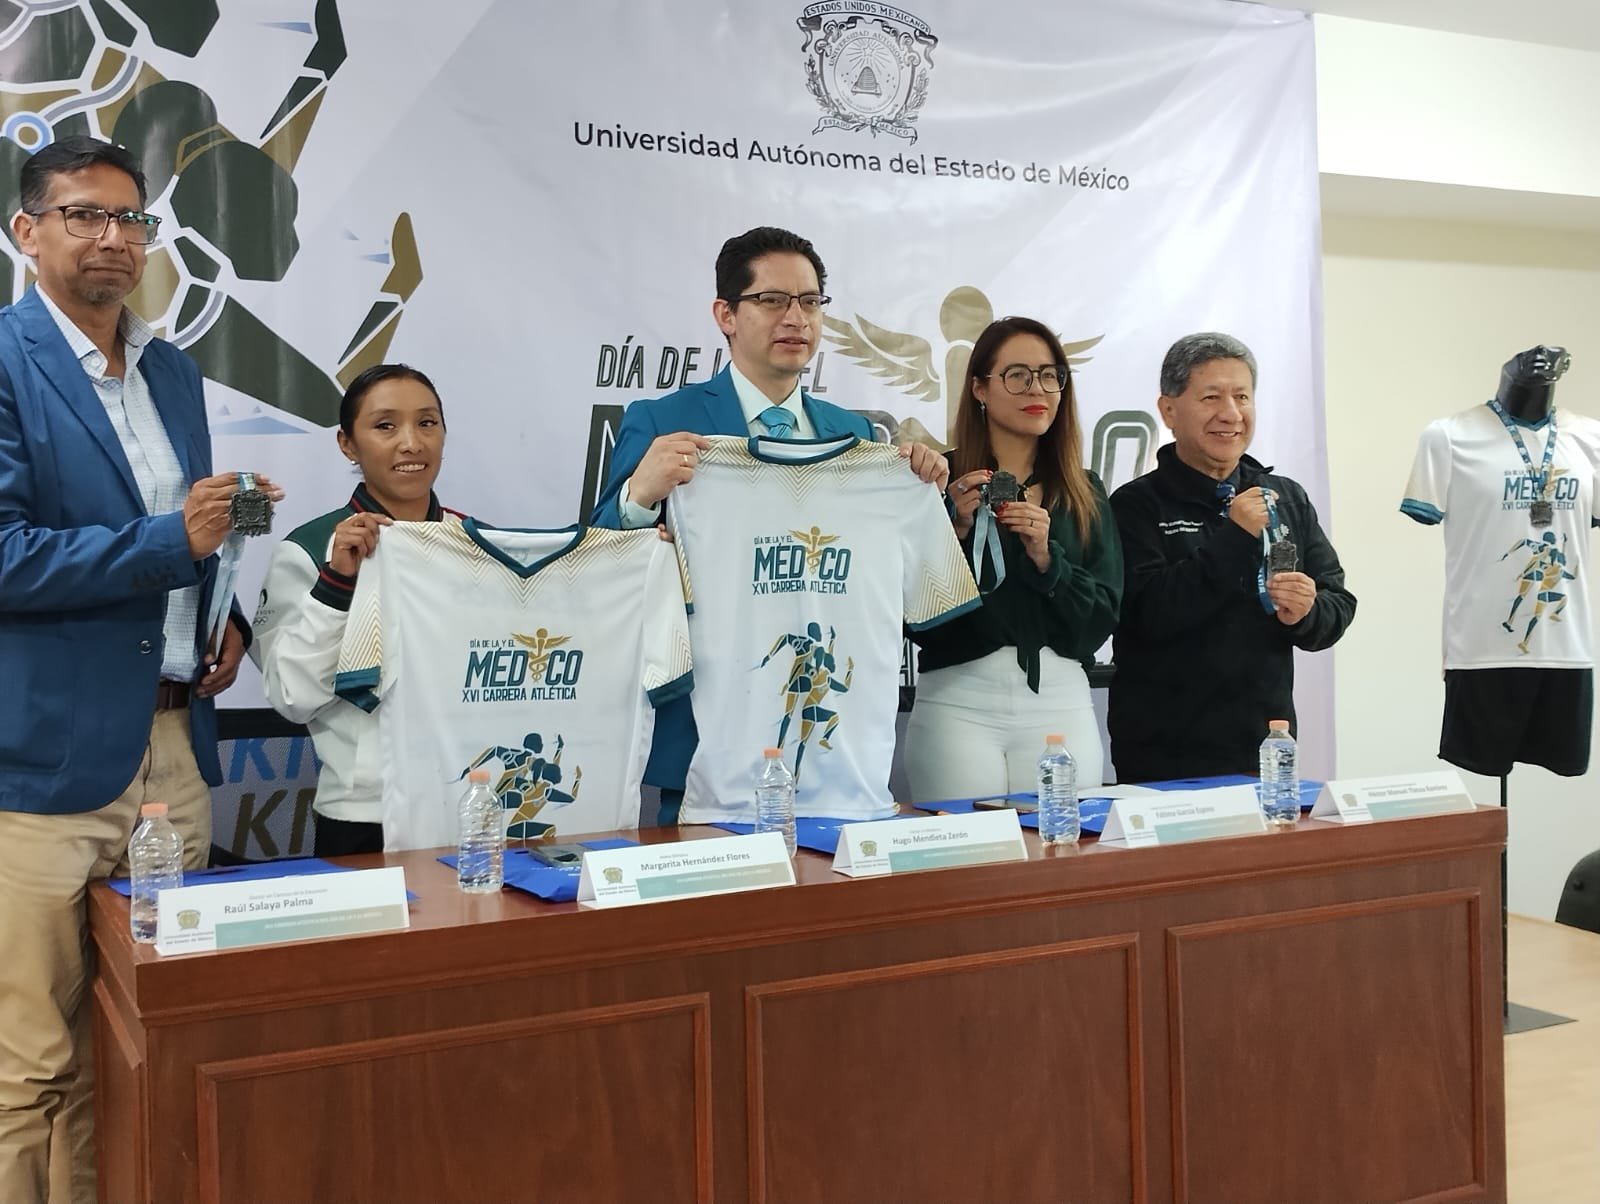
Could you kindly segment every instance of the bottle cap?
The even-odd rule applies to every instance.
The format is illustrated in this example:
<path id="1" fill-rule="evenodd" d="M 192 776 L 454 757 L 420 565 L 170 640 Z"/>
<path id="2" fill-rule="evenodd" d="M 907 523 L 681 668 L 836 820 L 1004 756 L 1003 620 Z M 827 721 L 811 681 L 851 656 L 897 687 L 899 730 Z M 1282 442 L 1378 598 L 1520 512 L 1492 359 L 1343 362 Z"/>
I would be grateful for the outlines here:
<path id="1" fill-rule="evenodd" d="M 1287 731 L 1291 725 L 1287 719 L 1275 719 L 1269 721 L 1269 730 L 1274 731 Z"/>
<path id="2" fill-rule="evenodd" d="M 1046 745 L 1055 745 L 1059 744 L 1064 745 L 1065 741 L 1064 735 L 1058 734 L 1051 734 L 1046 736 Z"/>
<path id="3" fill-rule="evenodd" d="M 486 769 L 481 768 L 470 771 L 468 775 L 468 780 L 473 783 L 487 783 L 490 778 L 490 772 Z"/>
<path id="4" fill-rule="evenodd" d="M 140 809 L 140 816 L 145 817 L 165 817 L 168 813 L 168 805 L 164 803 L 154 802 L 143 804 Z"/>
<path id="5" fill-rule="evenodd" d="M 763 749 L 763 757 L 766 759 L 779 759 L 782 755 L 782 749 L 775 747 L 767 747 Z"/>

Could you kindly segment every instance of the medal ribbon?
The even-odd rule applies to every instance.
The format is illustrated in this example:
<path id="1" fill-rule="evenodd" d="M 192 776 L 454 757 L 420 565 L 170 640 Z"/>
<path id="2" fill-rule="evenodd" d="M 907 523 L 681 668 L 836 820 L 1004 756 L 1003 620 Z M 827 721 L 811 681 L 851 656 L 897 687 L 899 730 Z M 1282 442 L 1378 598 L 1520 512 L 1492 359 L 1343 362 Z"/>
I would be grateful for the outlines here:
<path id="1" fill-rule="evenodd" d="M 234 530 L 228 536 L 219 552 L 219 567 L 205 630 L 207 634 L 202 653 L 209 650 L 213 656 L 220 656 L 222 648 L 222 629 L 227 620 L 243 555 L 245 536 Z M 240 492 L 255 489 L 254 474 L 241 472 L 238 476 Z"/>
<path id="2" fill-rule="evenodd" d="M 1556 412 L 1552 409 L 1549 413 L 1549 426 L 1540 469 L 1536 471 L 1517 423 L 1496 400 L 1492 399 L 1487 403 L 1505 427 L 1514 442 L 1537 492 L 1536 501 L 1544 499 L 1549 480 L 1558 433 Z"/>
<path id="3" fill-rule="evenodd" d="M 1277 607 L 1267 592 L 1267 575 L 1272 545 L 1288 537 L 1290 533 L 1286 525 L 1281 523 L 1276 505 L 1276 497 L 1273 490 L 1263 488 L 1262 492 L 1267 511 L 1268 523 L 1261 535 L 1262 545 L 1262 562 L 1258 570 L 1258 598 L 1265 612 L 1270 615 L 1276 614 Z"/>
<path id="4" fill-rule="evenodd" d="M 985 553 L 994 567 L 994 583 L 985 593 L 998 589 L 1006 577 L 1006 568 L 1000 541 L 999 528 L 990 505 L 986 502 L 978 506 L 976 512 L 971 558 L 974 581 L 981 587 L 981 568 Z"/>

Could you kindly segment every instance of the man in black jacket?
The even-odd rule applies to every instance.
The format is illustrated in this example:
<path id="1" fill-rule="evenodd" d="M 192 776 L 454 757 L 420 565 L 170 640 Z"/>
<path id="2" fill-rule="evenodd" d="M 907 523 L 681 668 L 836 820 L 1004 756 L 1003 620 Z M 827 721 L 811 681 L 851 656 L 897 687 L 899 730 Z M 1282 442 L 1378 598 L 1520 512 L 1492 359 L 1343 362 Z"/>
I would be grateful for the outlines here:
<path id="1" fill-rule="evenodd" d="M 1199 333 L 1178 340 L 1162 362 L 1159 410 L 1175 441 L 1159 449 L 1156 469 L 1118 489 L 1110 500 L 1124 547 L 1125 581 L 1108 718 L 1112 758 L 1121 783 L 1257 771 L 1257 750 L 1271 719 L 1293 719 L 1293 649 L 1321 650 L 1338 641 L 1354 615 L 1357 599 L 1345 588 L 1343 571 L 1302 486 L 1245 455 L 1254 429 L 1255 359 L 1245 344 L 1223 333 Z"/>

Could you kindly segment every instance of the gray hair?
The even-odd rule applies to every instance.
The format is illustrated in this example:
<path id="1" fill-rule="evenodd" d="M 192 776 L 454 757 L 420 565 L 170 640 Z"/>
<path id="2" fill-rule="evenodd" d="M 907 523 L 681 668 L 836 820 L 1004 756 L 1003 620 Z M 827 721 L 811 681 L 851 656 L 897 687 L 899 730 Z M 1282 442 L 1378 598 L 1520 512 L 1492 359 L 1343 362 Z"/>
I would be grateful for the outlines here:
<path id="1" fill-rule="evenodd" d="M 1256 360 L 1248 347 L 1236 338 L 1221 332 L 1201 332 L 1185 336 L 1174 343 L 1163 358 L 1160 374 L 1160 389 L 1163 396 L 1178 397 L 1186 391 L 1193 371 L 1206 363 L 1221 359 L 1237 359 L 1243 361 L 1250 371 L 1252 389 L 1256 385 L 1257 369 Z"/>

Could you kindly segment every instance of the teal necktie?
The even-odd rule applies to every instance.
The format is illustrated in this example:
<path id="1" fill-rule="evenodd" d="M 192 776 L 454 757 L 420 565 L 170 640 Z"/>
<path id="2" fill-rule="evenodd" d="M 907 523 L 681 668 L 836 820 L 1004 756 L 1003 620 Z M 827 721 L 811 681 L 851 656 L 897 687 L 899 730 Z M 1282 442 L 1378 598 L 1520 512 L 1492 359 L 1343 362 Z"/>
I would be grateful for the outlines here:
<path id="1" fill-rule="evenodd" d="M 762 411 L 757 417 L 767 428 L 768 435 L 775 439 L 789 439 L 796 425 L 794 414 L 785 407 L 774 405 Z"/>

